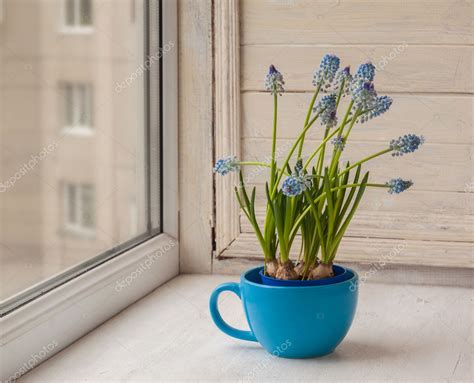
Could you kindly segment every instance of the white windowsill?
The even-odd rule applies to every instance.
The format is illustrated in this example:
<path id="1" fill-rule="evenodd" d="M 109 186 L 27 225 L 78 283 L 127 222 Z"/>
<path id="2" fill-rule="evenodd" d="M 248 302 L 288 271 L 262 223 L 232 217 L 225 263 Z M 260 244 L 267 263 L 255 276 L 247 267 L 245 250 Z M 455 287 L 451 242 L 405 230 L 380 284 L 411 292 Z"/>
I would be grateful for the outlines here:
<path id="1" fill-rule="evenodd" d="M 469 288 L 378 284 L 370 283 L 362 286 L 357 315 L 348 336 L 333 354 L 319 359 L 291 360 L 272 357 L 256 343 L 240 341 L 226 336 L 215 327 L 209 316 L 208 299 L 213 288 L 225 281 L 237 281 L 238 277 L 193 275 L 181 275 L 138 302 L 19 380 L 20 383 L 58 382 L 119 382 L 199 381 L 208 382 L 236 381 L 243 382 L 358 381 L 394 382 L 399 381 L 471 381 L 471 345 L 472 339 L 470 302 L 472 294 Z M 231 293 L 224 293 L 219 303 L 224 318 L 236 327 L 247 328 L 240 301 Z"/>
<path id="2" fill-rule="evenodd" d="M 43 361 L 55 354 L 129 305 L 178 274 L 179 270 L 179 247 L 175 239 L 166 234 L 160 234 L 105 263 L 39 297 L 0 319 L 1 328 L 0 339 L 0 358 L 2 366 L 0 373 L 0 381 L 3 382 L 16 373 L 38 353 Z M 53 348 L 46 353 L 43 348 L 53 344 Z M 172 241 L 175 245 L 168 247 Z"/>

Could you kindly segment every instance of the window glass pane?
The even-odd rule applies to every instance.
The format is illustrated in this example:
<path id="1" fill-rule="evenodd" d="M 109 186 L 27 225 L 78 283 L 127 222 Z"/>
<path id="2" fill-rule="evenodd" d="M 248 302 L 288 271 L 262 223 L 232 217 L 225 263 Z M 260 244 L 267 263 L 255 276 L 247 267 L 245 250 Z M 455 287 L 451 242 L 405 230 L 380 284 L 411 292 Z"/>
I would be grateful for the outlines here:
<path id="1" fill-rule="evenodd" d="M 95 217 L 94 195 L 94 191 L 93 186 L 89 185 L 83 185 L 81 199 L 81 209 L 82 207 L 81 216 L 82 214 L 81 224 L 84 228 L 89 229 L 94 229 Z"/>
<path id="2" fill-rule="evenodd" d="M 84 26 L 88 26 L 92 24 L 92 1 L 90 0 L 75 0 L 80 2 L 80 24 Z"/>
<path id="3" fill-rule="evenodd" d="M 145 62 L 145 42 L 149 40 L 145 25 L 146 17 L 156 24 L 159 19 L 157 14 L 149 18 L 149 10 L 145 10 L 145 0 L 126 1 L 56 0 L 13 0 L 4 2 L 5 16 L 0 33 L 0 311 L 5 305 L 2 300 L 12 304 L 22 299 L 32 299 L 39 288 L 31 288 L 36 284 L 49 288 L 53 275 L 55 280 L 115 255 L 119 249 L 159 233 L 159 190 L 150 193 L 150 185 L 160 185 L 158 175 L 160 156 L 158 124 L 150 128 L 147 104 L 159 110 L 158 89 L 150 97 Z M 58 30 L 58 17 L 64 17 L 68 24 L 78 19 L 74 12 L 80 10 L 80 23 L 91 23 L 93 6 L 99 4 L 93 16 L 96 28 L 87 34 L 65 34 Z M 95 128 L 86 132 L 73 126 L 87 127 L 93 124 Z M 156 141 L 150 154 L 150 138 Z M 158 68 L 159 62 L 155 59 L 150 66 Z M 154 162 L 151 174 L 150 157 Z M 152 54 L 158 53 L 158 48 L 153 48 Z"/>
<path id="4" fill-rule="evenodd" d="M 76 206 L 77 197 L 76 196 L 76 189 L 74 185 L 69 184 L 67 185 L 66 186 L 66 206 L 67 210 L 66 215 L 67 223 L 75 225 L 77 223 Z"/>
<path id="5" fill-rule="evenodd" d="M 73 101 L 72 86 L 69 84 L 62 84 L 60 87 L 60 96 L 62 97 L 62 101 L 60 104 L 63 109 L 61 112 L 63 116 L 64 127 L 72 126 L 74 124 L 73 115 Z"/>

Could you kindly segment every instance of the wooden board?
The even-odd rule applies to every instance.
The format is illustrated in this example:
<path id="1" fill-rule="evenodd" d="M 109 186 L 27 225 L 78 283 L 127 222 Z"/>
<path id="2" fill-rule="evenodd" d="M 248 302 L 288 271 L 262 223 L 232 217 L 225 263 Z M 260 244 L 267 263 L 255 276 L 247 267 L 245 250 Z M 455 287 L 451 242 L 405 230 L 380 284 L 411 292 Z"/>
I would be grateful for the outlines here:
<path id="1" fill-rule="evenodd" d="M 412 189 L 407 192 L 397 195 L 391 195 L 386 190 L 378 188 L 370 188 L 366 190 L 363 198 L 360 203 L 358 211 L 377 211 L 385 214 L 396 213 L 412 213 L 419 214 L 440 215 L 461 216 L 474 214 L 474 193 L 464 192 L 434 191 L 427 191 Z M 263 185 L 248 184 L 248 191 L 254 186 L 257 186 L 256 206 L 261 207 L 266 206 L 266 200 Z M 233 191 L 230 190 L 229 195 L 233 195 Z"/>
<path id="2" fill-rule="evenodd" d="M 382 93 L 400 92 L 404 93 L 419 92 L 450 93 L 473 93 L 472 70 L 472 47 L 458 46 L 435 47 L 431 46 L 408 46 L 385 66 L 383 70 L 379 70 L 376 77 L 376 89 Z M 315 68 L 319 66 L 322 57 L 325 53 L 332 52 L 340 57 L 342 65 L 351 65 L 355 70 L 359 64 L 369 60 L 376 63 L 384 56 L 388 56 L 395 47 L 384 45 L 352 46 L 336 46 L 326 47 L 291 45 L 275 46 L 263 45 L 255 46 L 242 46 L 241 53 L 242 73 L 242 90 L 264 91 L 263 80 L 270 64 L 274 64 L 283 74 L 285 79 L 285 90 L 290 91 L 313 91 L 312 74 Z"/>
<path id="3" fill-rule="evenodd" d="M 426 143 L 419 151 L 400 157 L 393 157 L 389 154 L 375 159 L 367 163 L 364 169 L 371 172 L 371 182 L 383 183 L 389 179 L 399 177 L 411 179 L 415 182 L 414 189 L 419 190 L 458 191 L 465 191 L 467 186 L 473 181 L 473 147 L 468 144 L 436 144 Z M 265 160 L 271 148 L 271 139 L 243 139 L 242 144 L 242 157 L 244 161 Z M 388 144 L 358 141 L 350 143 L 344 151 L 341 160 L 353 162 L 385 148 Z M 252 183 L 264 183 L 268 176 L 268 169 L 260 169 L 258 174 L 253 174 L 251 169 L 244 167 L 244 173 Z M 293 141 L 279 140 L 276 148 L 281 148 L 280 163 L 284 161 L 285 156 Z M 319 142 L 308 140 L 303 154 L 305 158 L 310 150 L 316 148 Z"/>
<path id="4" fill-rule="evenodd" d="M 474 31 L 472 21 L 473 1 L 439 0 L 407 1 L 401 2 L 397 0 L 374 0 L 370 1 L 346 0 L 342 1 L 336 0 L 284 0 L 274 1 L 262 0 L 241 0 L 242 26 L 242 44 L 323 44 L 402 43 L 406 41 L 412 44 L 472 44 Z"/>
<path id="5" fill-rule="evenodd" d="M 369 263 L 384 262 L 392 264 L 409 265 L 426 265 L 444 267 L 460 267 L 473 268 L 473 244 L 464 242 L 423 241 L 415 240 L 374 238 L 356 238 L 346 237 L 341 244 L 336 260 L 341 263 L 348 262 Z M 225 257 L 263 260 L 262 252 L 253 233 L 242 233 L 221 256 Z M 292 250 L 292 257 L 296 260 L 300 244 L 300 239 L 296 238 Z"/>
<path id="6" fill-rule="evenodd" d="M 420 95 L 410 95 L 396 94 L 392 96 L 394 101 L 390 111 L 365 124 L 356 126 L 352 133 L 352 139 L 360 141 L 385 141 L 409 132 L 424 135 L 429 142 L 442 144 L 449 143 L 456 143 L 467 144 L 472 143 L 474 96 Z M 257 92 L 246 92 L 241 95 L 242 103 L 242 138 L 272 138 L 273 100 L 269 94 Z M 297 132 L 301 130 L 313 93 L 288 93 L 279 98 L 278 137 L 294 139 Z M 318 122 L 309 132 L 307 137 L 321 139 L 324 130 Z M 345 106 L 342 102 L 337 115 L 341 118 L 345 110 Z"/>
<path id="7" fill-rule="evenodd" d="M 212 97 L 212 42 L 211 38 L 212 20 L 212 1 L 198 1 L 184 0 L 179 3 L 179 84 L 179 153 L 180 239 L 180 273 L 211 273 L 212 255 L 212 227 L 213 201 L 211 196 L 213 192 L 212 177 L 212 124 L 213 120 Z"/>
<path id="8" fill-rule="evenodd" d="M 417 213 L 411 212 L 359 210 L 355 215 L 346 233 L 346 237 L 362 237 L 404 239 L 429 240 L 461 242 L 471 242 L 474 236 L 474 216 L 470 215 L 456 216 L 457 215 Z M 245 216 L 241 214 L 241 232 L 246 233 L 253 233 L 253 229 Z M 264 217 L 264 208 L 259 208 L 257 216 L 260 227 L 263 227 Z"/>

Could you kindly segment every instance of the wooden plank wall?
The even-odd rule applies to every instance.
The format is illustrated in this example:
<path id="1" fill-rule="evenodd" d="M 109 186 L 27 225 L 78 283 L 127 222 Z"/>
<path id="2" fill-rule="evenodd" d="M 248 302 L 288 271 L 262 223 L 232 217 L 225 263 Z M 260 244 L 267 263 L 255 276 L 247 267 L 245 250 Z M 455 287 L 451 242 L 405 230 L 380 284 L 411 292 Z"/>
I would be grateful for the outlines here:
<path id="1" fill-rule="evenodd" d="M 344 152 L 343 159 L 353 160 L 385 147 L 390 140 L 406 133 L 424 134 L 427 142 L 419 152 L 400 158 L 384 157 L 369 163 L 373 181 L 384 181 L 393 177 L 411 178 L 416 183 L 411 191 L 398 196 L 391 196 L 384 190 L 369 190 L 349 233 L 344 252 L 349 259 L 360 244 L 376 241 L 386 252 L 402 241 L 408 244 L 404 247 L 406 263 L 418 263 L 472 267 L 473 217 L 474 196 L 472 127 L 473 99 L 473 1 L 442 0 L 428 1 L 368 0 L 364 1 L 348 0 L 240 0 L 241 52 L 241 157 L 245 160 L 266 160 L 271 150 L 272 97 L 263 91 L 263 79 L 269 64 L 273 64 L 284 74 L 287 92 L 280 98 L 279 147 L 284 155 L 292 139 L 301 128 L 313 88 L 311 83 L 312 73 L 325 53 L 336 53 L 341 59 L 342 65 L 351 65 L 353 72 L 360 63 L 370 60 L 377 65 L 376 86 L 379 93 L 393 96 L 394 103 L 390 112 L 364 125 L 357 125 L 353 132 L 351 143 Z M 258 253 L 245 218 L 241 220 L 241 235 L 225 255 L 232 257 L 257 257 Z M 258 185 L 263 207 L 263 185 L 267 171 L 246 170 L 246 175 L 252 184 Z M 322 128 L 318 126 L 309 135 L 308 150 L 320 139 Z M 367 251 L 368 260 L 379 255 Z"/>

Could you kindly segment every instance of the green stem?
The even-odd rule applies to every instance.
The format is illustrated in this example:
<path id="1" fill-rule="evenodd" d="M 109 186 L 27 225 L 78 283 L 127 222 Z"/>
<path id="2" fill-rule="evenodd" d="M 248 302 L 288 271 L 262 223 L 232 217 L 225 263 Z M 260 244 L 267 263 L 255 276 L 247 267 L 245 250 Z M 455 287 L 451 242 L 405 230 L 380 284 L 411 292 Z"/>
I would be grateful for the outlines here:
<path id="1" fill-rule="evenodd" d="M 324 162 L 324 158 L 325 154 L 326 142 L 323 146 L 318 158 L 317 165 L 317 174 L 321 174 Z M 324 140 L 326 140 L 329 130 L 329 128 L 326 128 L 324 136 Z"/>
<path id="2" fill-rule="evenodd" d="M 287 166 L 296 148 L 299 143 L 303 138 L 305 134 L 306 133 L 324 110 L 323 110 L 319 112 L 318 112 L 303 130 L 298 137 L 296 141 L 293 145 L 288 154 L 282 167 L 282 169 L 286 169 Z M 279 183 L 281 180 L 283 173 L 280 173 L 275 183 L 271 192 L 271 199 L 275 196 Z"/>
<path id="3" fill-rule="evenodd" d="M 273 125 L 272 147 L 271 160 L 271 171 L 270 184 L 272 188 L 273 186 L 273 182 L 274 182 L 276 162 L 275 161 L 276 143 L 277 123 L 277 119 L 278 99 L 278 95 L 276 91 L 274 91 L 274 104 Z"/>
<path id="4" fill-rule="evenodd" d="M 317 173 L 321 175 L 324 164 L 324 160 L 326 145 L 325 143 L 318 157 L 317 166 Z M 336 112 L 338 109 L 338 107 L 341 99 L 345 81 L 343 81 L 340 88 L 336 102 Z M 350 112 L 350 108 L 346 113 L 342 124 L 347 123 L 346 121 Z M 330 128 L 326 128 L 324 138 L 326 138 Z M 349 107 L 352 108 L 352 106 Z"/>
<path id="5" fill-rule="evenodd" d="M 335 147 L 333 151 L 330 168 L 330 173 L 329 171 L 330 178 L 332 178 L 338 163 L 342 150 Z M 354 102 L 352 100 L 345 115 L 344 120 L 339 129 L 339 136 L 341 136 L 344 130 L 345 125 L 346 125 L 349 114 Z M 346 142 L 347 138 L 359 115 L 360 109 L 357 109 L 353 117 L 347 133 L 344 136 L 344 142 Z"/>
<path id="6" fill-rule="evenodd" d="M 308 126 L 307 125 L 311 116 L 311 113 L 315 102 L 320 90 L 321 86 L 321 84 L 319 84 L 316 89 L 314 93 L 311 101 L 309 107 L 304 124 L 304 126 Z M 303 135 L 303 137 L 300 143 L 298 151 L 298 156 L 296 158 L 301 159 L 302 152 L 304 143 L 305 135 Z"/>

